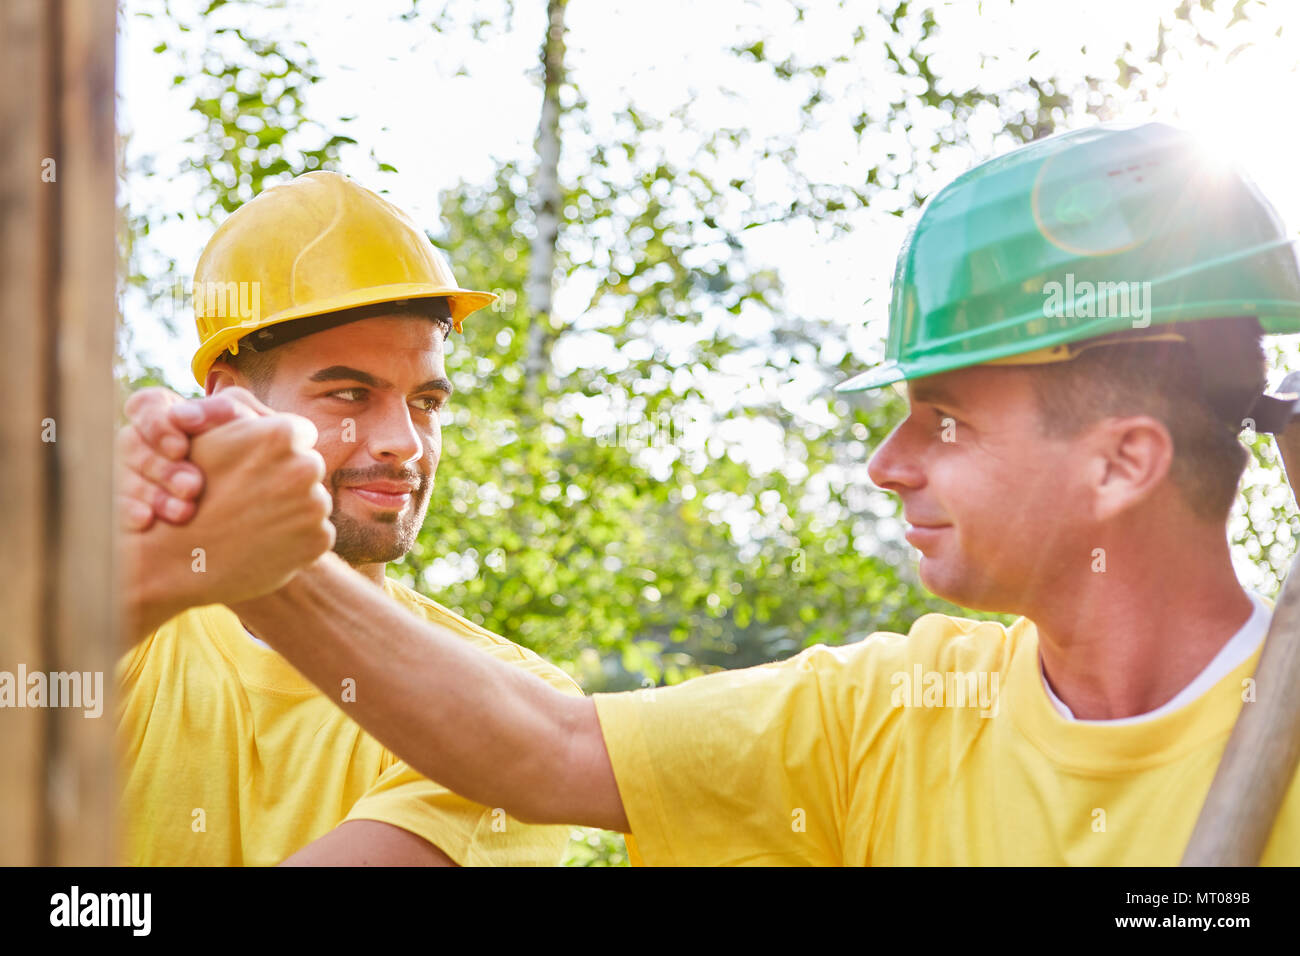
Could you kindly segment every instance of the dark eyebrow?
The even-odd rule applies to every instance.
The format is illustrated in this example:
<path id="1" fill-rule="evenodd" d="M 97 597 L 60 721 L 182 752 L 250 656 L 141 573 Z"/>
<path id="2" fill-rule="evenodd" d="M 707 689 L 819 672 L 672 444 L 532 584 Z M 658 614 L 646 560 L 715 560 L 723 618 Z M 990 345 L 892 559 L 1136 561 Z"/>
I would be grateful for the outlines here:
<path id="1" fill-rule="evenodd" d="M 445 378 L 437 378 L 428 381 L 422 384 L 415 389 L 413 393 L 418 393 L 432 391 L 440 391 L 445 392 L 449 397 L 453 392 L 453 387 L 450 381 Z"/>
<path id="2" fill-rule="evenodd" d="M 373 388 L 384 389 L 395 387 L 391 383 L 362 370 L 342 365 L 334 365 L 321 370 L 310 376 L 309 381 L 322 382 L 345 380 L 355 381 Z M 425 382 L 412 391 L 414 393 L 432 391 L 442 391 L 450 395 L 453 391 L 452 383 L 445 378 L 436 378 Z"/>
<path id="3" fill-rule="evenodd" d="M 338 380 L 349 380 L 356 381 L 368 386 L 378 388 L 391 388 L 392 384 L 361 370 L 341 365 L 335 365 L 323 369 L 311 375 L 309 381 L 318 382 L 324 382 Z"/>
<path id="4" fill-rule="evenodd" d="M 961 404 L 952 394 L 949 390 L 938 384 L 927 383 L 923 380 L 911 386 L 910 398 L 914 401 L 932 404 L 950 406 L 954 408 L 960 408 Z"/>

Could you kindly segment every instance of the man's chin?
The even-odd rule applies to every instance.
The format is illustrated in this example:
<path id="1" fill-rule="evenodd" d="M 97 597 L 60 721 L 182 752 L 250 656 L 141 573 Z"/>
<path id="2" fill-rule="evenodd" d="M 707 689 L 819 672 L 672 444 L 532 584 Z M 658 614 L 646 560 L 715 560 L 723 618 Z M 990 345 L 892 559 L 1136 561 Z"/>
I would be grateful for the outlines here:
<path id="1" fill-rule="evenodd" d="M 368 544 L 357 545 L 344 543 L 341 547 L 337 539 L 333 551 L 348 564 L 354 568 L 378 564 L 384 564 L 401 559 L 411 549 L 408 547 L 379 548 Z"/>
<path id="2" fill-rule="evenodd" d="M 940 562 L 922 555 L 918 563 L 918 576 L 923 587 L 931 593 L 941 598 L 958 603 L 952 596 L 953 590 L 953 583 Z"/>
<path id="3" fill-rule="evenodd" d="M 961 607 L 979 611 L 1000 612 L 1007 611 L 1005 596 L 999 594 L 991 581 L 937 558 L 922 555 L 918 567 L 918 575 L 924 588 L 935 596 Z"/>
<path id="4" fill-rule="evenodd" d="M 353 567 L 399 560 L 413 547 L 418 528 L 402 521 L 358 520 L 350 516 L 335 515 L 332 519 L 336 530 L 334 552 Z M 394 520 L 400 516 L 393 515 Z"/>

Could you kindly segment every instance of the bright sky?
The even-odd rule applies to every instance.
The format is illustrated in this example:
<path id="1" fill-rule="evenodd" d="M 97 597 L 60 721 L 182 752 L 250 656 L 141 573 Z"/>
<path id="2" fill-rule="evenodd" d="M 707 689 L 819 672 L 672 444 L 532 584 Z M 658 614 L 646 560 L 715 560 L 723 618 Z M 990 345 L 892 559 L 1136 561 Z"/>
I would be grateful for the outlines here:
<path id="1" fill-rule="evenodd" d="M 517 2 L 513 31 L 489 27 L 490 43 L 480 44 L 399 19 L 410 0 L 287 2 L 284 10 L 255 18 L 250 32 L 303 40 L 325 78 L 311 90 L 308 114 L 326 120 L 355 115 L 346 130 L 362 144 L 344 155 L 345 169 L 371 184 L 436 232 L 440 196 L 463 179 L 480 181 L 492 171 L 494 159 L 530 156 L 539 100 L 534 67 L 544 5 L 540 0 Z M 688 101 L 697 124 L 743 125 L 761 134 L 778 132 L 789 113 L 776 98 L 794 102 L 800 87 L 768 82 L 762 71 L 724 52 L 727 45 L 766 32 L 768 57 L 781 59 L 788 17 L 782 2 L 664 0 L 654 4 L 574 0 L 569 7 L 569 56 L 574 78 L 598 119 L 628 100 L 659 116 Z M 1162 103 L 1136 107 L 1127 118 L 1140 119 L 1158 113 L 1203 132 L 1209 145 L 1242 159 L 1292 227 L 1300 226 L 1300 186 L 1294 173 L 1296 134 L 1280 104 L 1300 102 L 1294 42 L 1300 27 L 1300 4 L 1274 4 L 1253 23 L 1237 24 L 1219 51 L 1191 50 L 1186 68 L 1170 55 L 1171 78 Z M 1125 40 L 1140 49 L 1152 42 L 1158 16 L 1174 5 L 1168 0 L 1105 0 L 1077 5 L 1048 0 L 942 3 L 940 19 L 950 33 L 937 45 L 936 68 L 959 84 L 1012 82 L 1022 70 L 1044 77 L 1056 68 L 1111 76 Z M 865 213 L 851 236 L 828 241 L 803 228 L 765 227 L 745 234 L 759 262 L 780 267 L 792 313 L 833 317 L 858 330 L 852 346 L 866 357 L 878 347 L 892 261 L 911 218 Z M 155 9 L 154 0 L 127 0 L 119 62 L 123 130 L 129 134 L 128 155 L 153 154 L 159 171 L 171 172 L 186 155 L 182 136 L 198 128 L 186 98 L 170 85 L 178 59 L 151 50 L 168 33 L 135 12 Z M 799 157 L 811 174 L 849 180 L 873 161 L 853 140 L 826 133 Z M 177 344 L 142 315 L 128 315 L 141 346 L 181 384 L 194 342 L 191 332 Z M 132 179 L 127 197 L 135 209 L 185 210 L 193 187 L 183 176 Z M 177 224 L 152 237 L 188 272 L 208 235 L 208 227 Z M 845 48 L 845 21 L 825 13 L 812 23 L 797 54 L 814 55 Z M 995 149 L 989 130 L 976 123 L 973 151 L 954 151 L 934 188 Z M 827 108 L 826 130 L 845 128 L 842 112 L 871 97 L 858 89 Z M 1268 39 L 1214 70 L 1198 68 L 1200 56 L 1223 56 L 1239 42 L 1260 37 Z M 586 300 L 586 288 L 560 289 L 558 311 L 577 310 Z M 566 155 L 564 175 L 582 175 L 582 155 Z M 370 150 L 400 173 L 376 175 Z M 770 175 L 769 190 L 782 190 L 780 176 Z"/>
<path id="2" fill-rule="evenodd" d="M 381 190 L 436 234 L 441 196 L 461 181 L 486 179 L 498 159 L 530 157 L 539 103 L 536 62 L 545 4 L 540 0 L 517 0 L 513 30 L 489 25 L 487 44 L 435 32 L 422 23 L 400 20 L 411 0 L 286 0 L 284 9 L 251 17 L 250 33 L 302 40 L 325 78 L 310 90 L 308 115 L 326 121 L 355 115 L 343 129 L 362 144 L 344 153 L 344 171 Z M 807 29 L 790 30 L 788 6 L 776 0 L 571 0 L 568 16 L 569 66 L 597 124 L 627 102 L 660 117 L 686 103 L 697 128 L 744 126 L 758 134 L 781 133 L 803 88 L 778 82 L 726 52 L 728 45 L 765 36 L 770 59 L 793 52 L 810 58 L 847 48 L 847 23 L 829 4 L 811 4 Z M 1243 162 L 1293 231 L 1300 223 L 1300 185 L 1295 174 L 1297 138 L 1290 113 L 1300 94 L 1295 42 L 1300 33 L 1300 4 L 1275 2 L 1216 37 L 1218 49 L 1191 45 L 1166 55 L 1167 87 L 1120 118 L 1135 121 L 1158 116 L 1201 132 L 1208 146 Z M 945 31 L 934 47 L 934 68 L 957 86 L 1010 84 L 1023 75 L 1088 72 L 1112 79 L 1126 42 L 1143 51 L 1153 44 L 1159 16 L 1172 20 L 1173 0 L 1093 0 L 1085 5 L 1049 0 L 965 0 L 936 4 Z M 859 216 L 851 235 L 830 239 L 803 227 L 768 226 L 744 234 L 757 263 L 779 267 L 792 315 L 831 317 L 848 328 L 850 345 L 865 364 L 879 355 L 893 258 L 915 213 L 900 218 L 872 210 Z M 187 154 L 183 139 L 199 127 L 171 76 L 194 58 L 197 48 L 153 54 L 154 45 L 173 34 L 136 13 L 159 10 L 158 0 L 126 0 L 119 47 L 120 120 L 130 160 L 152 154 L 159 176 L 129 178 L 126 197 L 133 210 L 184 211 L 193 200 L 193 182 L 173 174 Z M 854 109 L 890 102 L 876 82 L 873 62 L 853 67 L 841 96 L 823 106 L 826 130 L 799 151 L 804 170 L 830 180 L 857 181 L 883 151 L 911 152 L 909 143 L 834 135 Z M 178 340 L 134 300 L 127 300 L 127 322 L 136 347 L 183 389 L 191 386 L 187 362 L 196 344 L 191 315 L 177 315 Z M 150 242 L 176 259 L 186 284 L 210 227 L 187 220 L 154 228 Z M 1002 147 L 992 139 L 993 117 L 985 114 L 968 129 L 972 147 L 949 151 L 931 190 Z M 576 322 L 590 290 L 579 280 L 557 291 L 556 313 Z M 777 198 L 785 187 L 781 170 L 767 167 L 753 177 L 757 192 Z M 562 178 L 582 176 L 583 156 L 575 150 L 563 158 Z M 377 175 L 370 152 L 400 172 Z M 1219 22 L 1226 25 L 1233 3 L 1221 0 Z M 683 135 L 668 145 L 685 151 L 691 140 Z M 1225 63 L 1230 51 L 1246 41 L 1256 41 Z M 156 262 L 159 285 L 173 281 Z"/>

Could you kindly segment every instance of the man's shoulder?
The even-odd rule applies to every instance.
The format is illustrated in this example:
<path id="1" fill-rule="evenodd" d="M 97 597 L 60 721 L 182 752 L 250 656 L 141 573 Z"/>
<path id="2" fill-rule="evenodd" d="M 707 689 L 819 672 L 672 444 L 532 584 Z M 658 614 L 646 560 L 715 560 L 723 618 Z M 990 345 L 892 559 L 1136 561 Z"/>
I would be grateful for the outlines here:
<path id="1" fill-rule="evenodd" d="M 1025 618 L 1019 618 L 1009 625 L 993 620 L 981 620 L 931 612 L 916 620 L 907 635 L 904 646 L 906 655 L 933 661 L 939 668 L 969 669 L 978 665 L 993 668 L 1008 661 L 1016 645 L 1027 639 L 1037 639 L 1034 625 Z"/>
<path id="2" fill-rule="evenodd" d="M 469 620 L 395 579 L 385 577 L 385 589 L 390 596 L 421 617 L 452 632 L 498 658 L 524 667 L 560 690 L 577 695 L 584 694 L 578 684 L 562 670 L 532 651 Z"/>
<path id="3" fill-rule="evenodd" d="M 129 681 L 137 677 L 146 660 L 155 659 L 187 649 L 193 650 L 202 645 L 209 645 L 214 625 L 212 618 L 213 614 L 229 610 L 220 605 L 209 605 L 192 607 L 172 617 L 120 655 L 116 663 L 116 676 L 119 681 Z"/>
<path id="4" fill-rule="evenodd" d="M 979 620 L 938 613 L 928 613 L 917 619 L 906 633 L 894 631 L 875 631 L 852 643 L 832 646 L 820 645 L 807 649 L 794 659 L 812 667 L 845 666 L 851 669 L 884 667 L 905 668 L 918 664 L 927 670 L 1002 670 L 1008 665 L 1015 648 L 1021 642 L 1035 637 L 1034 625 L 1023 617 L 1008 625 L 992 620 Z"/>
<path id="5" fill-rule="evenodd" d="M 385 577 L 385 589 L 389 595 L 418 615 L 475 642 L 510 649 L 522 656 L 528 655 L 536 657 L 535 653 L 475 623 L 397 580 Z"/>

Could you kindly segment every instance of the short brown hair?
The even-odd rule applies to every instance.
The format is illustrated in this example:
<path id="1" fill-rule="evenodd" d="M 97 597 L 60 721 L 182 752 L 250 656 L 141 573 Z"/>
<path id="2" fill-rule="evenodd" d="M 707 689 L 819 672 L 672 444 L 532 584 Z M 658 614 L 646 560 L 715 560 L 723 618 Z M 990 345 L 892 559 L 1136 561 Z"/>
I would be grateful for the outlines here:
<path id="1" fill-rule="evenodd" d="M 1071 361 L 1035 367 L 1033 382 L 1046 434 L 1069 438 L 1105 417 L 1139 414 L 1151 415 L 1168 428 L 1175 448 L 1169 476 L 1198 516 L 1207 520 L 1226 520 L 1250 454 L 1237 437 L 1254 397 L 1264 392 L 1266 367 L 1257 320 L 1234 318 L 1180 323 L 1166 328 L 1184 335 L 1188 342 L 1135 342 L 1087 349 Z M 1207 372 L 1207 362 L 1233 369 L 1231 394 L 1225 394 L 1223 383 Z"/>

